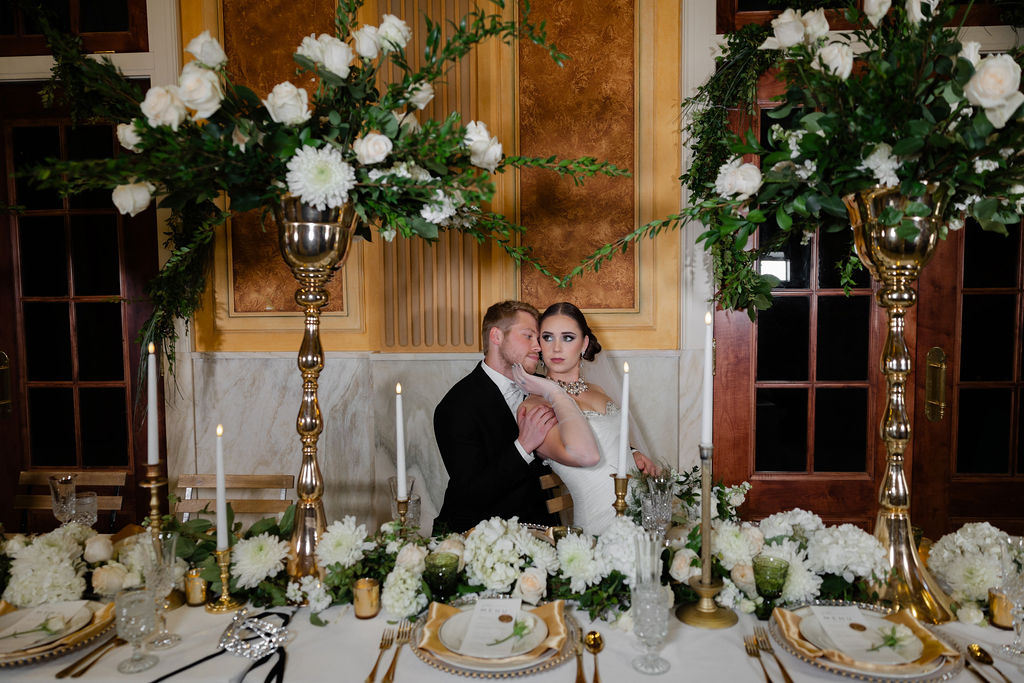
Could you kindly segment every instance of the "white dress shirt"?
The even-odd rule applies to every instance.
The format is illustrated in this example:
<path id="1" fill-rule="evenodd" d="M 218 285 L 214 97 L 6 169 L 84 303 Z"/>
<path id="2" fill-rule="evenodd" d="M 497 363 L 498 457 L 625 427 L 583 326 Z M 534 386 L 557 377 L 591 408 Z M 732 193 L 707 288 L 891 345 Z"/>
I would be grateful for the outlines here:
<path id="1" fill-rule="evenodd" d="M 516 417 L 518 409 L 527 396 L 513 381 L 489 366 L 486 362 L 481 362 L 482 367 L 485 373 L 495 384 L 501 392 L 514 418 Z M 527 463 L 532 463 L 535 458 L 534 454 L 527 452 L 517 438 L 514 443 L 516 448 Z"/>

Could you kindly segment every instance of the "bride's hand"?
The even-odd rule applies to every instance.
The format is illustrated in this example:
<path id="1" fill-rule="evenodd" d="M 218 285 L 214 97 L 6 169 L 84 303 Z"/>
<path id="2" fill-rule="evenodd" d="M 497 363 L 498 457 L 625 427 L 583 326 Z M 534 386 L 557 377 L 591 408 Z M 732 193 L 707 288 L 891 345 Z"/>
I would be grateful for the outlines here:
<path id="1" fill-rule="evenodd" d="M 518 387 L 528 394 L 533 394 L 538 395 L 550 402 L 555 394 L 562 389 L 552 380 L 526 373 L 522 366 L 517 363 L 512 366 L 513 380 Z"/>

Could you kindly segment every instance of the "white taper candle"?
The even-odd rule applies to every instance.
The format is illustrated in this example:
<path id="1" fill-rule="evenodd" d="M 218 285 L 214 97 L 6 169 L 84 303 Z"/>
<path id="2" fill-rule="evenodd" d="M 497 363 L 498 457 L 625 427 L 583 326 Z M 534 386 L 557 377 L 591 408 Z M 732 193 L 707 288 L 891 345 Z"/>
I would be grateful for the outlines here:
<path id="1" fill-rule="evenodd" d="M 629 414 L 629 367 L 628 362 L 624 362 L 623 367 L 624 376 L 622 388 L 620 421 L 619 454 L 617 472 L 617 477 L 625 477 L 630 447 L 628 432 Z"/>
<path id="2" fill-rule="evenodd" d="M 215 480 L 217 545 L 217 550 L 226 550 L 229 546 L 227 520 L 224 463 L 222 437 L 223 439 L 223 427 L 219 423 L 216 430 L 216 482 Z"/>
<path id="3" fill-rule="evenodd" d="M 708 311 L 705 316 L 705 332 L 702 401 L 701 444 L 707 446 L 711 446 L 713 442 L 712 438 L 713 408 L 713 339 L 712 316 Z"/>
<path id="4" fill-rule="evenodd" d="M 147 372 L 147 390 L 148 394 L 147 403 L 147 464 L 152 465 L 158 464 L 159 459 L 158 417 L 157 392 L 157 370 L 154 343 L 149 343 L 148 347 Z"/>
<path id="5" fill-rule="evenodd" d="M 396 415 L 396 497 L 401 500 L 408 499 L 407 485 L 405 447 L 404 438 L 404 420 L 403 413 L 402 388 L 400 383 L 396 383 L 396 401 L 395 405 Z"/>

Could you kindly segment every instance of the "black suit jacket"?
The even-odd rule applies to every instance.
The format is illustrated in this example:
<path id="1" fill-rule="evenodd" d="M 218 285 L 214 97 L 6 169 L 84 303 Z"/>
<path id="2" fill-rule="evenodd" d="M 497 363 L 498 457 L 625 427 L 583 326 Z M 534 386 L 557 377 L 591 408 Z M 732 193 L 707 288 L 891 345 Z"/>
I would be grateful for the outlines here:
<path id="1" fill-rule="evenodd" d="M 452 387 L 435 409 L 434 418 L 435 437 L 450 480 L 441 509 L 434 523 L 434 529 L 461 532 L 472 527 L 482 520 L 497 516 L 504 518 L 518 516 L 520 521 L 547 525 L 552 523 L 552 517 L 547 511 L 544 491 L 540 488 L 539 477 L 549 471 L 539 457 L 528 465 L 514 444 L 518 436 L 518 425 L 497 386 L 479 364 L 476 368 Z"/>

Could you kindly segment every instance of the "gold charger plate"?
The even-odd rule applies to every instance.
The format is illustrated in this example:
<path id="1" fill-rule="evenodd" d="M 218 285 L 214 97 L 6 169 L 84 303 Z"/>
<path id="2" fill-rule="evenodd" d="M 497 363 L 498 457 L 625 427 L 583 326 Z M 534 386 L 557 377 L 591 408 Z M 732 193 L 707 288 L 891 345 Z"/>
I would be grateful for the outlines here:
<path id="1" fill-rule="evenodd" d="M 920 674 L 904 676 L 863 671 L 831 661 L 823 657 L 811 658 L 796 650 L 783 635 L 773 615 L 769 622 L 769 630 L 773 638 L 784 651 L 803 662 L 817 668 L 839 676 L 874 683 L 921 683 L 951 680 L 963 670 L 966 653 L 961 644 L 927 624 L 922 624 L 935 638 L 952 647 L 961 653 L 961 657 L 952 659 L 945 656 L 941 665 L 930 671 Z M 889 615 L 893 610 L 882 606 L 856 602 L 823 600 L 792 608 L 793 612 L 811 605 L 836 606 L 854 606 L 864 611 L 876 613 L 881 616 Z"/>
<path id="2" fill-rule="evenodd" d="M 58 640 L 52 648 L 29 654 L 20 655 L 16 653 L 0 656 L 0 668 L 13 668 L 37 663 L 60 657 L 82 649 L 110 635 L 114 629 L 115 623 L 113 610 L 109 610 L 109 614 L 104 618 L 95 621 L 76 632 L 73 641 L 61 644 Z M 102 610 L 103 606 L 98 603 L 97 611 Z"/>

